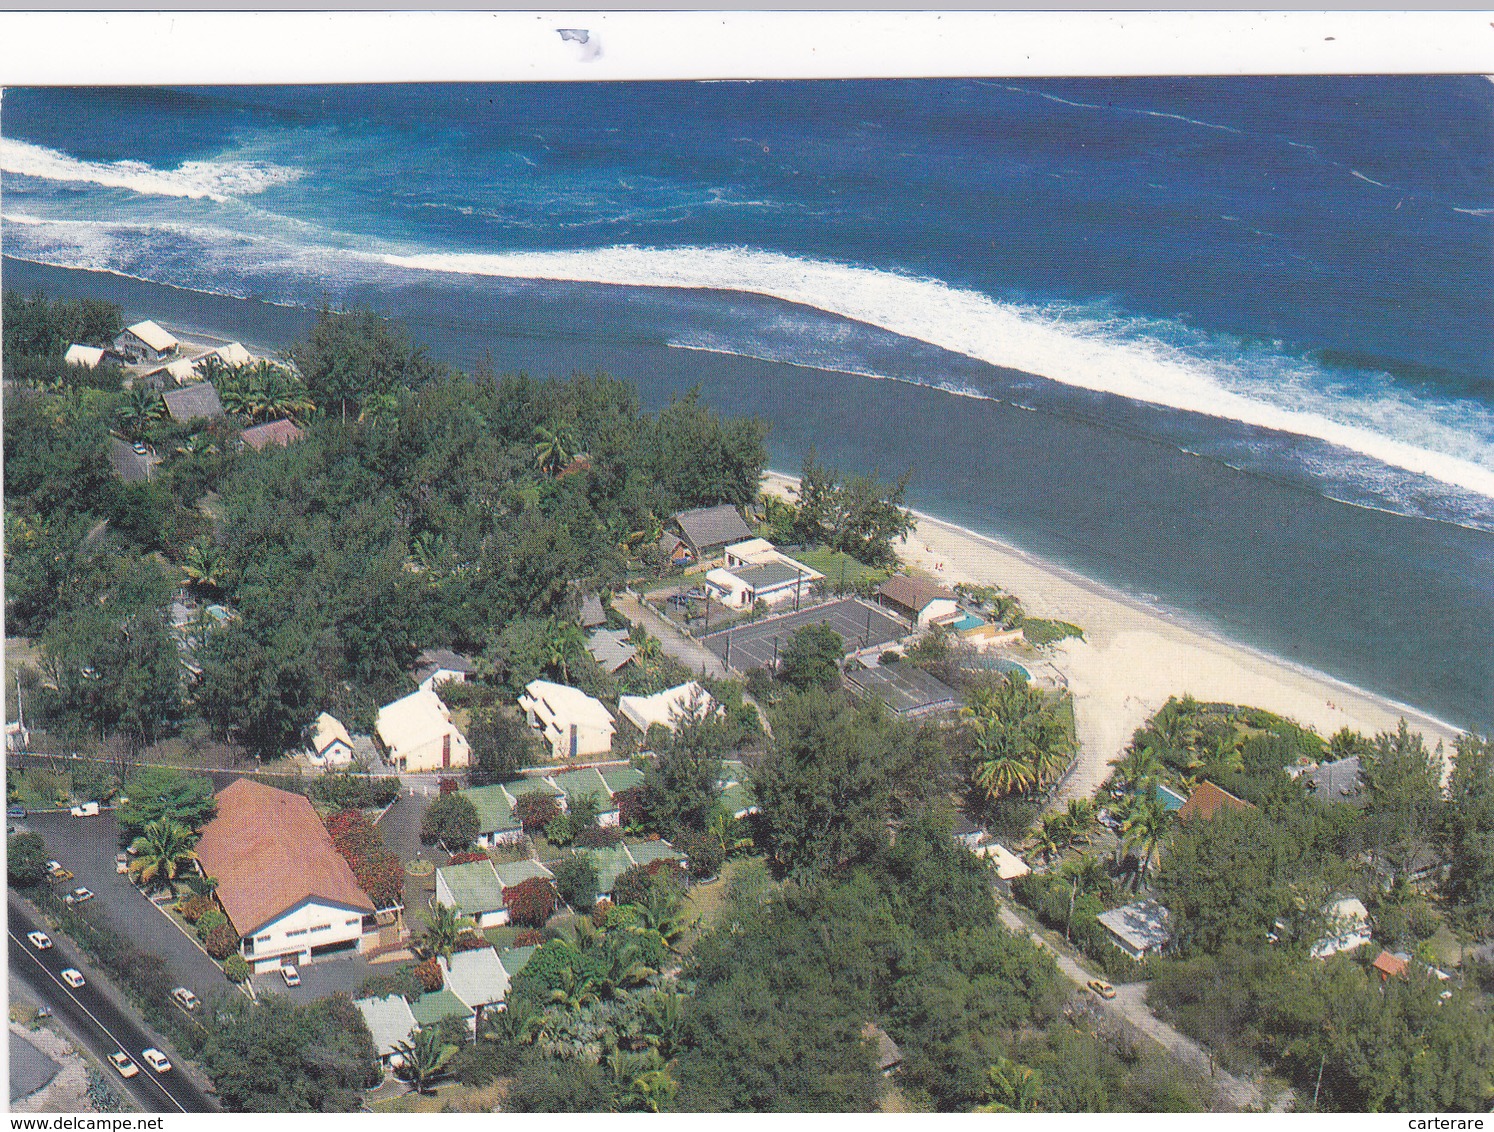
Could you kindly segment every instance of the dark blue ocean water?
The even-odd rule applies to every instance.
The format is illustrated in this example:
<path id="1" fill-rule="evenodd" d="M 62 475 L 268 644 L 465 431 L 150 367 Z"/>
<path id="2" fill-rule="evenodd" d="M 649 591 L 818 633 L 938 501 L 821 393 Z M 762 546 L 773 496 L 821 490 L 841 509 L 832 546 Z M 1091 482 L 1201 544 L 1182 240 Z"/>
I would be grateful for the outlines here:
<path id="1" fill-rule="evenodd" d="M 1494 84 L 1481 78 L 758 83 L 129 91 L 7 90 L 0 108 L 7 280 L 114 294 L 134 310 L 279 344 L 321 298 L 367 302 L 399 316 L 435 351 L 462 365 L 483 357 L 542 373 L 601 367 L 636 378 L 650 404 L 698 382 L 715 403 L 773 419 L 774 466 L 792 468 L 810 443 L 843 464 L 912 471 L 915 503 L 1203 619 L 1235 636 L 1465 723 L 1494 719 Z"/>

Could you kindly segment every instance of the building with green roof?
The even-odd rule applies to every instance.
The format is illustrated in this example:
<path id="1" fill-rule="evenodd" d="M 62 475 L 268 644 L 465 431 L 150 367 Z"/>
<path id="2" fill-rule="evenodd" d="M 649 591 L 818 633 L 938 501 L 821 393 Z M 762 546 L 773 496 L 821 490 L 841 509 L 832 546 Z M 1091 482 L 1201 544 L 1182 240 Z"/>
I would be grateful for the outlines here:
<path id="1" fill-rule="evenodd" d="M 553 879 L 551 871 L 538 861 L 531 859 L 525 859 L 517 861 L 497 863 L 493 866 L 501 886 L 506 889 L 537 877 Z"/>
<path id="2" fill-rule="evenodd" d="M 517 976 L 528 963 L 537 948 L 533 945 L 503 949 L 498 952 L 499 959 L 511 979 Z"/>
<path id="3" fill-rule="evenodd" d="M 524 795 L 532 792 L 539 791 L 558 798 L 563 792 L 547 779 L 540 777 L 523 777 L 503 783 L 503 788 L 514 803 Z"/>
<path id="4" fill-rule="evenodd" d="M 685 856 L 665 840 L 649 840 L 626 845 L 626 849 L 635 864 L 648 865 L 658 861 L 685 862 Z"/>
<path id="5" fill-rule="evenodd" d="M 644 780 L 644 772 L 631 766 L 614 767 L 602 768 L 600 773 L 609 790 L 614 794 L 633 788 L 642 784 Z"/>
<path id="6" fill-rule="evenodd" d="M 451 1017 L 466 1018 L 475 1029 L 475 1012 L 464 1004 L 452 991 L 443 987 L 440 991 L 423 994 L 410 1004 L 410 1010 L 416 1021 L 422 1028 L 439 1024 L 445 1019 Z"/>
<path id="7" fill-rule="evenodd" d="M 508 918 L 502 895 L 503 888 L 493 863 L 486 861 L 444 866 L 436 870 L 435 897 L 438 903 L 451 907 L 476 921 L 479 929 L 505 924 Z"/>
<path id="8" fill-rule="evenodd" d="M 549 780 L 569 799 L 592 795 L 597 801 L 599 811 L 605 811 L 611 808 L 610 802 L 611 792 L 601 773 L 593 767 L 551 775 Z"/>
<path id="9" fill-rule="evenodd" d="M 485 847 L 503 844 L 513 844 L 523 841 L 523 832 L 521 824 L 513 811 L 513 800 L 501 785 L 490 785 L 460 791 L 461 795 L 473 803 L 479 817 L 479 830 L 478 843 Z"/>
<path id="10" fill-rule="evenodd" d="M 624 845 L 618 845 L 601 848 L 583 848 L 573 851 L 588 858 L 596 869 L 598 877 L 597 893 L 599 898 L 610 898 L 611 890 L 617 879 L 621 874 L 636 863 Z"/>
<path id="11" fill-rule="evenodd" d="M 756 811 L 757 807 L 751 787 L 743 782 L 733 782 L 723 788 L 720 795 L 720 799 L 727 812 L 735 818 L 741 818 Z"/>

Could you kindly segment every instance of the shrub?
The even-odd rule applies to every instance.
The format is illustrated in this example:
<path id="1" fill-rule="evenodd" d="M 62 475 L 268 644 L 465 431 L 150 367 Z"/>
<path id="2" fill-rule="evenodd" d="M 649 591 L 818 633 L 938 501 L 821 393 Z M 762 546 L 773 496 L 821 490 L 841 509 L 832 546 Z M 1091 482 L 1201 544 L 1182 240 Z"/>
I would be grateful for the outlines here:
<path id="1" fill-rule="evenodd" d="M 214 907 L 209 909 L 200 916 L 196 924 L 196 930 L 199 937 L 205 941 L 213 930 L 228 923 L 226 915 L 218 908 Z"/>
<path id="2" fill-rule="evenodd" d="M 8 841 L 7 862 L 9 884 L 23 888 L 40 884 L 46 875 L 47 852 L 43 838 L 35 833 L 28 832 L 11 836 Z"/>
<path id="3" fill-rule="evenodd" d="M 550 881 L 542 877 L 533 877 L 504 891 L 504 900 L 513 924 L 541 929 L 555 911 L 557 897 L 555 888 Z"/>
<path id="4" fill-rule="evenodd" d="M 538 946 L 544 942 L 544 936 L 542 932 L 529 927 L 518 932 L 514 937 L 513 946 L 518 947 Z"/>
<path id="5" fill-rule="evenodd" d="M 421 823 L 421 840 L 427 844 L 439 842 L 449 846 L 464 847 L 472 843 L 480 833 L 480 820 L 474 803 L 469 799 L 458 794 L 446 793 L 436 799 L 426 810 Z"/>
<path id="6" fill-rule="evenodd" d="M 432 957 L 416 965 L 412 971 L 414 977 L 419 983 L 424 991 L 428 993 L 439 991 L 443 987 L 444 978 L 440 965 L 436 958 Z"/>
<path id="7" fill-rule="evenodd" d="M 235 983 L 244 983 L 251 977 L 252 970 L 248 961 L 239 954 L 235 953 L 229 955 L 224 961 L 224 972 L 228 979 Z"/>
<path id="8" fill-rule="evenodd" d="M 457 938 L 452 949 L 457 952 L 484 949 L 490 946 L 486 938 L 479 934 L 472 932 L 466 932 Z"/>
<path id="9" fill-rule="evenodd" d="M 373 804 L 377 807 L 382 808 L 391 804 L 400 794 L 402 786 L 401 780 L 396 776 L 391 776 L 371 780 L 370 785 Z"/>
<path id="10" fill-rule="evenodd" d="M 224 922 L 214 927 L 205 937 L 204 944 L 210 956 L 219 961 L 224 960 L 238 948 L 240 940 L 238 934 L 228 923 Z"/>
<path id="11" fill-rule="evenodd" d="M 369 975 L 360 985 L 357 997 L 385 997 L 392 994 L 411 999 L 418 997 L 425 989 L 413 973 L 414 969 L 412 965 L 406 964 L 389 974 L 382 973 Z"/>
<path id="12" fill-rule="evenodd" d="M 593 826 L 588 828 L 580 830 L 573 839 L 573 844 L 579 847 L 598 848 L 608 847 L 619 844 L 623 841 L 623 833 L 618 827 Z"/>
<path id="13" fill-rule="evenodd" d="M 555 845 L 565 846 L 570 844 L 575 832 L 575 826 L 569 815 L 561 814 L 545 825 L 544 832 L 546 839 Z"/>
<path id="14" fill-rule="evenodd" d="M 718 874 L 726 856 L 719 842 L 705 835 L 686 830 L 677 840 L 677 847 L 686 855 L 691 876 L 698 881 L 713 878 Z"/>
<path id="15" fill-rule="evenodd" d="M 532 835 L 542 831 L 561 814 L 560 806 L 554 797 L 539 791 L 535 791 L 519 797 L 513 811 L 520 821 L 525 833 Z"/>
<path id="16" fill-rule="evenodd" d="M 615 905 L 629 905 L 646 906 L 655 890 L 662 886 L 679 887 L 678 873 L 672 863 L 665 861 L 656 861 L 646 865 L 631 866 L 620 875 L 614 883 L 611 898 Z"/>
<path id="17" fill-rule="evenodd" d="M 591 912 L 591 919 L 594 926 L 601 928 L 607 925 L 608 917 L 614 907 L 611 900 L 604 898 L 595 903 Z"/>
<path id="18" fill-rule="evenodd" d="M 573 854 L 561 860 L 554 868 L 555 883 L 560 895 L 570 907 L 579 913 L 589 911 L 596 901 L 599 878 L 595 865 L 588 856 Z"/>
<path id="19" fill-rule="evenodd" d="M 478 863 L 489 860 L 488 853 L 481 851 L 471 851 L 467 852 L 462 852 L 452 855 L 450 864 L 455 865 L 470 863 Z"/>
<path id="20" fill-rule="evenodd" d="M 213 900 L 207 895 L 192 895 L 179 903 L 177 907 L 178 912 L 187 923 L 195 925 L 209 912 L 216 910 L 217 906 Z"/>
<path id="21" fill-rule="evenodd" d="M 625 828 L 635 828 L 644 825 L 648 819 L 647 788 L 641 784 L 616 793 L 613 800 L 619 812 L 620 825 Z"/>
<path id="22" fill-rule="evenodd" d="M 459 784 L 455 779 L 448 777 L 442 777 L 438 780 L 439 792 L 439 796 L 444 796 L 458 792 L 459 788 Z"/>

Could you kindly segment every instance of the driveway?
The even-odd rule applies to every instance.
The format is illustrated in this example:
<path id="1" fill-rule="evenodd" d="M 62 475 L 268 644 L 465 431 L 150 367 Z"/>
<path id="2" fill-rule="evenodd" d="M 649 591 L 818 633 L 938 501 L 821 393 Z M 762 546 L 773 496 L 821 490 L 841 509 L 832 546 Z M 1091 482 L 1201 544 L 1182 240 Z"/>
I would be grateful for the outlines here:
<path id="1" fill-rule="evenodd" d="M 422 855 L 429 859 L 443 864 L 447 858 L 437 847 L 424 847 L 420 839 L 420 827 L 425 810 L 439 794 L 439 786 L 435 780 L 425 781 L 423 777 L 407 776 L 398 798 L 378 820 L 376 826 L 389 850 L 406 863 Z"/>
<path id="2" fill-rule="evenodd" d="M 104 920 L 139 949 L 164 959 L 174 985 L 187 986 L 203 999 L 233 990 L 219 966 L 141 893 L 124 875 L 116 874 L 114 858 L 119 851 L 117 822 L 111 810 L 89 818 L 74 818 L 65 812 L 31 813 L 22 825 L 44 837 L 48 853 L 77 876 L 62 889 L 84 885 L 96 894 L 90 906 L 95 916 Z"/>
<path id="3" fill-rule="evenodd" d="M 723 678 L 729 674 L 720 657 L 679 630 L 631 594 L 617 594 L 613 600 L 614 608 L 631 622 L 642 625 L 648 632 L 659 640 L 664 653 L 680 662 L 691 671 L 718 678 Z"/>
<path id="4" fill-rule="evenodd" d="M 253 975 L 252 982 L 256 995 L 261 997 L 267 993 L 283 995 L 298 1003 L 305 1004 L 340 991 L 356 999 L 360 985 L 369 975 L 381 971 L 393 971 L 387 966 L 381 968 L 372 966 L 358 954 L 321 959 L 297 967 L 302 983 L 296 987 L 287 987 L 278 970 Z"/>
<path id="5" fill-rule="evenodd" d="M 1111 1015 L 1122 1019 L 1155 1041 L 1176 1058 L 1201 1070 L 1213 1078 L 1217 1094 L 1236 1110 L 1262 1110 L 1266 1107 L 1260 1088 L 1256 1083 L 1239 1078 L 1217 1067 L 1211 1055 L 1204 1047 L 1157 1017 L 1146 1003 L 1146 982 L 1117 984 L 1115 999 L 1108 1000 L 1098 999 L 1085 989 L 1087 999 Z M 1082 990 L 1091 979 L 1099 977 L 1047 943 L 1007 903 L 1001 903 L 999 913 L 1002 923 L 1015 933 L 1027 935 L 1038 945 L 1052 954 L 1060 971 Z M 1285 1101 L 1290 1095 L 1289 1090 L 1280 1100 Z"/>

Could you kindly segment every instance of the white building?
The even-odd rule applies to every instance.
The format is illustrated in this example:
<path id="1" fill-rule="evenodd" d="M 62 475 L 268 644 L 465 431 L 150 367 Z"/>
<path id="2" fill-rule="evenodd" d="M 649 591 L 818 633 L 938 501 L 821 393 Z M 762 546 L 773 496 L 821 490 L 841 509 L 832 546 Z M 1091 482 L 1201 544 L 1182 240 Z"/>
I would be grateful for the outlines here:
<path id="1" fill-rule="evenodd" d="M 370 1032 L 381 1062 L 386 1068 L 398 1057 L 398 1044 L 412 1041 L 418 1024 L 407 1002 L 402 996 L 392 994 L 381 998 L 367 998 L 355 999 L 353 1004 L 360 1012 Z"/>
<path id="2" fill-rule="evenodd" d="M 1163 950 L 1170 941 L 1169 914 L 1167 909 L 1155 901 L 1146 899 L 1101 913 L 1096 919 L 1109 932 L 1110 942 L 1135 960 L 1140 961 Z"/>
<path id="3" fill-rule="evenodd" d="M 758 537 L 749 539 L 725 547 L 725 563 L 728 568 L 742 566 L 756 565 L 783 557 L 769 540 Z"/>
<path id="4" fill-rule="evenodd" d="M 1337 900 L 1323 910 L 1328 921 L 1328 933 L 1310 950 L 1313 958 L 1325 959 L 1335 954 L 1354 950 L 1370 942 L 1372 936 L 1367 908 L 1357 897 L 1346 897 Z"/>
<path id="5" fill-rule="evenodd" d="M 177 385 L 184 385 L 193 383 L 199 380 L 199 376 L 193 362 L 186 358 L 180 358 L 165 365 L 163 372 L 173 379 Z"/>
<path id="6" fill-rule="evenodd" d="M 352 739 L 343 724 L 329 713 L 323 712 L 317 718 L 313 725 L 307 749 L 307 760 L 313 766 L 322 768 L 348 766 L 353 762 L 354 754 Z"/>
<path id="7" fill-rule="evenodd" d="M 202 871 L 218 881 L 214 894 L 240 938 L 240 953 L 259 971 L 272 970 L 284 963 L 305 963 L 319 956 L 363 950 L 367 925 L 370 940 L 377 940 L 375 909 L 307 798 L 240 778 L 216 794 L 217 815 L 204 829 L 196 849 Z"/>
<path id="8" fill-rule="evenodd" d="M 550 746 L 554 759 L 563 762 L 610 753 L 616 729 L 615 718 L 602 702 L 575 688 L 542 680 L 536 680 L 528 684 L 518 703 L 526 713 L 530 726 L 540 732 Z"/>
<path id="9" fill-rule="evenodd" d="M 759 601 L 772 606 L 795 600 L 808 599 L 811 585 L 823 579 L 823 574 L 774 550 L 771 557 L 754 564 L 714 568 L 705 575 L 705 584 L 722 604 L 732 608 L 746 608 Z"/>
<path id="10" fill-rule="evenodd" d="M 177 350 L 179 344 L 173 336 L 152 320 L 146 320 L 128 327 L 114 339 L 114 351 L 136 362 L 148 362 L 163 361 Z"/>
<path id="11" fill-rule="evenodd" d="M 661 726 L 673 733 L 679 720 L 689 717 L 702 717 L 719 709 L 712 696 L 697 681 L 690 681 L 649 696 L 622 695 L 619 699 L 619 713 L 646 736 L 652 726 Z"/>
<path id="12" fill-rule="evenodd" d="M 376 733 L 386 752 L 386 759 L 402 773 L 414 773 L 466 768 L 471 760 L 469 743 L 453 722 L 450 710 L 434 691 L 420 690 L 381 708 L 377 718 Z"/>
<path id="13" fill-rule="evenodd" d="M 247 365 L 253 361 L 252 355 L 241 343 L 234 341 L 211 352 L 209 356 L 217 355 L 227 366 Z"/>
<path id="14" fill-rule="evenodd" d="M 75 343 L 70 345 L 65 353 L 64 360 L 66 364 L 92 369 L 96 368 L 102 363 L 105 352 L 102 348 L 94 347 Z"/>

